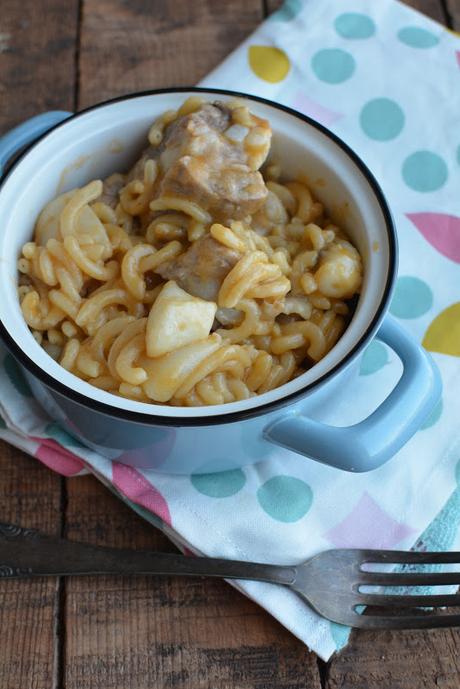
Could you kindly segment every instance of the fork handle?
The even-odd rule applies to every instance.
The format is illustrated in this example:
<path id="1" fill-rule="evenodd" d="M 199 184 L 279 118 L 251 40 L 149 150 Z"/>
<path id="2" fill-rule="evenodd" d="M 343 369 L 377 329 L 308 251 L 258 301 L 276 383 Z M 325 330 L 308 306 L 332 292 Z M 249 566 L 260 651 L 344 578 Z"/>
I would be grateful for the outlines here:
<path id="1" fill-rule="evenodd" d="M 44 576 L 111 574 L 120 575 L 166 575 L 214 577 L 230 579 L 250 579 L 289 586 L 296 580 L 296 568 L 214 558 L 198 557 L 185 557 L 184 555 L 101 547 L 43 535 L 37 531 L 8 524 L 0 524 L 0 577 L 21 578 Z"/>

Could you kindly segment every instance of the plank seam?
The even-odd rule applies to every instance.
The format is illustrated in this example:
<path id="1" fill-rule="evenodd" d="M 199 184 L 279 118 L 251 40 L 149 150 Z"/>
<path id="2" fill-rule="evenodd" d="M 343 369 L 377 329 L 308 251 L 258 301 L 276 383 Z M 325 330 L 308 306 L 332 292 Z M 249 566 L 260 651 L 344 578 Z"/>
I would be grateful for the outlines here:
<path id="1" fill-rule="evenodd" d="M 81 75 L 80 61 L 81 53 L 81 42 L 84 6 L 84 0 L 78 0 L 77 11 L 77 27 L 75 44 L 74 61 L 75 77 L 74 84 L 74 101 L 73 106 L 74 112 L 78 110 L 80 97 Z"/>
<path id="2" fill-rule="evenodd" d="M 453 21 L 453 17 L 449 9 L 448 2 L 448 0 L 440 0 L 440 3 L 442 11 L 444 15 L 444 20 L 446 25 L 449 29 L 453 30 L 454 26 Z"/>
<path id="3" fill-rule="evenodd" d="M 329 681 L 330 662 L 328 663 L 318 657 L 317 660 L 317 664 L 319 675 L 321 689 L 327 689 Z"/>

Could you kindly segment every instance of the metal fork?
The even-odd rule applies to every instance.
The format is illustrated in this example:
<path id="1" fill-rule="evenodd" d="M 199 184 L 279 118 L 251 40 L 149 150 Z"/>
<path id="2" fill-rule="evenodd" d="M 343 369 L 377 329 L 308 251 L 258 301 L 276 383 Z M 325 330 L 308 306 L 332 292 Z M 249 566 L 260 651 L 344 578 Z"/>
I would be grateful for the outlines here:
<path id="1" fill-rule="evenodd" d="M 43 535 L 37 531 L 8 524 L 0 524 L 0 577 L 19 578 L 46 576 L 108 574 L 121 575 L 170 575 L 215 577 L 229 579 L 248 579 L 282 585 L 294 591 L 318 613 L 332 621 L 357 628 L 410 629 L 460 626 L 460 614 L 434 613 L 423 614 L 418 608 L 448 608 L 460 605 L 460 594 L 432 595 L 391 595 L 384 592 L 366 593 L 359 591 L 364 586 L 384 587 L 389 586 L 408 587 L 450 585 L 460 585 L 460 552 L 414 552 L 352 549 L 342 549 L 326 551 L 300 564 L 285 566 L 201 557 L 186 557 L 182 555 L 101 547 Z M 362 568 L 367 564 L 438 565 L 453 563 L 459 565 L 457 572 L 413 572 L 369 571 Z M 373 606 L 364 614 L 360 614 L 360 606 Z"/>

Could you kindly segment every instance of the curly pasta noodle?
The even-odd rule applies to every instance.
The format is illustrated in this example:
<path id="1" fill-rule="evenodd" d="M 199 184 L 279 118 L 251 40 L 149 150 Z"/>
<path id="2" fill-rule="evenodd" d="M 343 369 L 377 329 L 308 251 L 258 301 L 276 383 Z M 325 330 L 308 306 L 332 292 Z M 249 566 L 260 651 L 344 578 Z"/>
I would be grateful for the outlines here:
<path id="1" fill-rule="evenodd" d="M 18 296 L 25 319 L 37 343 L 68 371 L 103 391 L 142 402 L 189 406 L 217 405 L 241 401 L 277 388 L 304 372 L 329 352 L 347 327 L 362 284 L 362 262 L 359 253 L 340 227 L 333 224 L 305 181 L 284 179 L 282 168 L 273 160 L 258 172 L 268 154 L 271 135 L 269 124 L 250 111 L 242 100 L 212 105 L 195 95 L 175 111 L 168 111 L 155 120 L 148 133 L 149 147 L 128 174 L 114 174 L 105 180 L 93 180 L 50 201 L 38 217 L 33 239 L 24 245 L 18 261 Z"/>

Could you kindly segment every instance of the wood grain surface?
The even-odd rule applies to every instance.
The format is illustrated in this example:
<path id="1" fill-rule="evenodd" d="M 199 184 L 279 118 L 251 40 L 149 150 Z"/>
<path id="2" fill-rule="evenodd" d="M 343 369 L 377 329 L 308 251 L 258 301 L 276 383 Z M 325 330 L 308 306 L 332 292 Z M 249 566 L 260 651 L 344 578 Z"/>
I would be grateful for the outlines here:
<path id="1" fill-rule="evenodd" d="M 75 93 L 78 22 L 78 0 L 47 0 L 41 3 L 34 0 L 1 0 L 0 5 L 0 131 L 4 131 L 8 128 L 35 114 L 54 109 L 71 110 L 76 107 Z"/>
<path id="2" fill-rule="evenodd" d="M 182 85 L 191 85 L 197 82 L 215 67 L 254 30 L 264 17 L 261 0 L 231 0 L 231 2 L 207 0 L 151 2 L 147 0 L 84 0 L 81 31 L 79 108 L 84 107 L 98 101 L 132 91 Z"/>
<path id="3" fill-rule="evenodd" d="M 61 583 L 56 579 L 17 581 L 0 579 L 0 689 L 48 689 L 56 687 L 60 652 L 58 636 L 61 632 L 59 614 L 61 599 Z M 40 466 L 38 462 L 0 441 L 0 522 L 15 523 L 31 528 L 38 528 L 47 533 L 58 535 L 61 530 L 63 515 L 61 496 L 61 478 Z"/>
<path id="4" fill-rule="evenodd" d="M 0 582 L 0 689 L 334 689 L 460 689 L 459 631 L 353 633 L 350 645 L 327 665 L 319 660 L 265 612 L 221 581 L 102 577 L 59 580 Z M 281 5 L 280 0 L 47 0 L 0 0 L 0 132 L 29 116 L 47 109 L 76 109 L 125 92 L 165 86 L 193 84 L 211 70 L 253 30 L 265 16 Z M 0 521 L 17 523 L 101 545 L 144 547 L 168 551 L 175 549 L 164 536 L 121 503 L 91 476 L 64 481 L 19 452 L 0 442 Z M 460 30 L 460 0 L 405 0 L 409 4 L 454 30 Z"/>

